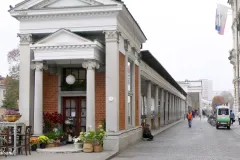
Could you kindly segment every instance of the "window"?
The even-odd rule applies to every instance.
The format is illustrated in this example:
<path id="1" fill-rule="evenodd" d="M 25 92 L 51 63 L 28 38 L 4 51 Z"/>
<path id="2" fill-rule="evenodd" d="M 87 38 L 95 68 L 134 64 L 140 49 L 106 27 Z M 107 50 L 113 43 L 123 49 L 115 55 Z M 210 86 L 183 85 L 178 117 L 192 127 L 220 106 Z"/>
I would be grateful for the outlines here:
<path id="1" fill-rule="evenodd" d="M 63 71 L 62 77 L 62 81 L 61 90 L 64 91 L 86 91 L 86 69 L 80 68 L 64 68 Z M 67 84 L 66 81 L 66 77 L 71 74 L 75 77 L 75 83 L 71 85 Z"/>
<path id="2" fill-rule="evenodd" d="M 134 76 L 133 72 L 134 74 L 133 70 L 134 72 L 133 66 L 133 62 L 129 60 L 128 62 L 127 69 L 128 73 L 127 71 L 128 79 L 128 123 L 129 125 L 133 125 L 133 95 L 134 97 L 133 92 L 133 76 Z"/>
<path id="3" fill-rule="evenodd" d="M 223 109 L 218 109 L 218 115 L 229 115 L 229 109 L 225 108 L 221 108 Z"/>

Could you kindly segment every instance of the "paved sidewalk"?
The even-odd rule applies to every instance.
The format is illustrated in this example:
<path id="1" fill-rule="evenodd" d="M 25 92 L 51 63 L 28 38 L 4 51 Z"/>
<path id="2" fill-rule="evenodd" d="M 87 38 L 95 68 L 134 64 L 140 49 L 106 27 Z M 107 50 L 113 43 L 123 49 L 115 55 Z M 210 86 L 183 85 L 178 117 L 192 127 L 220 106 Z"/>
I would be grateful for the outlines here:
<path id="1" fill-rule="evenodd" d="M 183 121 L 177 125 L 167 130 L 162 133 L 155 136 L 154 141 L 142 141 L 133 146 L 129 147 L 123 152 L 119 154 L 112 160 L 226 160 L 239 160 L 240 154 L 240 137 L 234 132 L 234 128 L 239 129 L 235 122 L 235 126 L 231 130 L 225 129 L 217 129 L 209 124 L 206 119 L 202 119 L 196 118 L 193 122 L 192 128 L 188 128 L 187 124 L 187 120 Z"/>

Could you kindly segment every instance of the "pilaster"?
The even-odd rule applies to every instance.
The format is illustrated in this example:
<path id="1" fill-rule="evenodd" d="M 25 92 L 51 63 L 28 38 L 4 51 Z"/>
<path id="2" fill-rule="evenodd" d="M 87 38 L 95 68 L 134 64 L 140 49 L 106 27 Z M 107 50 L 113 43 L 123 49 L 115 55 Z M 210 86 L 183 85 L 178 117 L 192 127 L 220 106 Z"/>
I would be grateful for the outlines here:
<path id="1" fill-rule="evenodd" d="M 168 102 L 169 98 L 169 94 L 166 90 L 165 104 L 165 125 L 169 123 L 169 118 L 168 114 L 169 110 L 169 103 Z"/>
<path id="2" fill-rule="evenodd" d="M 34 99 L 33 101 L 34 83 L 34 73 L 30 68 L 31 62 L 33 58 L 33 54 L 30 49 L 30 45 L 32 42 L 32 35 L 30 34 L 17 34 L 20 39 L 19 52 L 20 50 L 20 67 L 19 86 L 19 110 L 22 115 L 20 121 L 26 124 L 27 125 L 32 125 L 33 127 L 33 115 L 34 111 L 33 107 Z"/>
<path id="3" fill-rule="evenodd" d="M 110 132 L 114 133 L 119 131 L 119 37 L 120 33 L 118 31 L 114 30 L 115 31 L 108 31 L 104 32 L 105 34 L 105 38 L 106 46 L 105 44 L 106 50 L 106 99 L 106 128 L 107 132 Z"/>

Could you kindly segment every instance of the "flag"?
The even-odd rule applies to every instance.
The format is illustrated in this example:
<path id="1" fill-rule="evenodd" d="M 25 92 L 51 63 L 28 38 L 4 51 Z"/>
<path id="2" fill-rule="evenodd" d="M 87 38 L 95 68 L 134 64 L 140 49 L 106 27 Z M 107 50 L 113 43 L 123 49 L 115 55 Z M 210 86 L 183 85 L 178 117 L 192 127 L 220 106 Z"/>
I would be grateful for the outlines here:
<path id="1" fill-rule="evenodd" d="M 217 4 L 216 14 L 215 21 L 215 30 L 217 30 L 220 35 L 224 35 L 225 25 L 226 25 L 227 17 L 228 7 L 225 6 L 220 4 Z"/>

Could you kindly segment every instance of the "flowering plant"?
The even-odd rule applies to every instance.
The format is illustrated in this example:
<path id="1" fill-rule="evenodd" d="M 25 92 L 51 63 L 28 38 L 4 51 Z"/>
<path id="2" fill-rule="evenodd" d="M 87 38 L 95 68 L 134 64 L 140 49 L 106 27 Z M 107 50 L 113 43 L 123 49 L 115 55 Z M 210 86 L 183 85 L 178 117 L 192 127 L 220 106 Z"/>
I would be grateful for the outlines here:
<path id="1" fill-rule="evenodd" d="M 107 135 L 107 134 L 104 130 L 102 126 L 103 125 L 98 125 L 100 126 L 96 129 L 96 133 L 95 138 L 97 144 L 103 145 L 103 141 L 104 139 Z"/>
<path id="2" fill-rule="evenodd" d="M 74 139 L 73 137 L 74 144 L 81 143 L 82 142 L 80 138 L 81 137 L 75 137 Z"/>
<path id="3" fill-rule="evenodd" d="M 40 143 L 47 143 L 49 140 L 49 138 L 43 135 L 38 137 Z"/>
<path id="4" fill-rule="evenodd" d="M 56 112 L 52 113 L 45 112 L 44 114 L 43 112 L 44 126 L 44 130 L 45 132 L 49 132 L 53 130 L 55 128 L 57 128 L 58 124 L 62 124 L 63 123 L 63 119 L 62 115 Z"/>
<path id="5" fill-rule="evenodd" d="M 30 140 L 31 145 L 37 145 L 39 143 L 39 139 L 36 137 L 31 137 Z"/>
<path id="6" fill-rule="evenodd" d="M 20 113 L 18 111 L 14 110 L 7 109 L 9 110 L 6 110 L 4 114 L 7 115 L 20 115 Z"/>
<path id="7" fill-rule="evenodd" d="M 88 143 L 93 143 L 95 139 L 96 132 L 92 130 L 91 130 L 87 132 L 80 132 L 80 136 L 79 137 L 81 141 Z"/>

